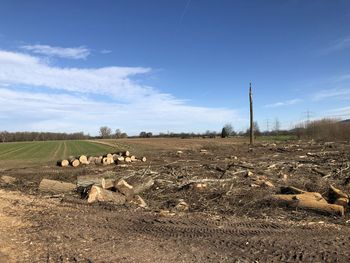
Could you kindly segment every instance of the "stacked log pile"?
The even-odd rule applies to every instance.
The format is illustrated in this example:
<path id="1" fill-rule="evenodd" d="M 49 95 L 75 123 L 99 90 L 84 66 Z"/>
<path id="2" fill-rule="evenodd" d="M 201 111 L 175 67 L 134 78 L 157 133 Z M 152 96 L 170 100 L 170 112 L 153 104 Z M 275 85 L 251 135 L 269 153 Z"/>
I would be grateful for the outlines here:
<path id="1" fill-rule="evenodd" d="M 102 156 L 91 156 L 81 155 L 76 157 L 74 156 L 70 156 L 66 159 L 61 160 L 57 161 L 57 165 L 63 167 L 67 167 L 70 165 L 73 167 L 77 167 L 82 164 L 83 165 L 95 164 L 98 165 L 108 165 L 113 164 L 130 163 L 139 161 L 143 162 L 147 162 L 147 158 L 143 156 L 138 158 L 134 155 L 133 155 L 128 151 L 123 151 L 125 152 L 121 152 L 109 153 Z"/>

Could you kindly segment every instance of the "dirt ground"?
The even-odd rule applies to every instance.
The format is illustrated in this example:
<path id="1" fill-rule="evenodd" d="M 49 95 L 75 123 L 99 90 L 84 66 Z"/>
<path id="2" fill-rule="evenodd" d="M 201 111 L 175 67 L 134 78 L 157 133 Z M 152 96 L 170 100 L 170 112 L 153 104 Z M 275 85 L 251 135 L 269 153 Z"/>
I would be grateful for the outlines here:
<path id="1" fill-rule="evenodd" d="M 343 217 L 325 215 L 299 209 L 278 206 L 270 202 L 269 196 L 279 192 L 280 187 L 289 185 L 321 193 L 326 199 L 330 184 L 350 194 L 350 145 L 345 142 L 336 143 L 324 142 L 305 142 L 297 141 L 273 143 L 257 143 L 253 148 L 244 142 L 215 139 L 198 140 L 178 139 L 149 139 L 145 140 L 123 140 L 116 142 L 137 155 L 141 153 L 149 158 L 146 163 L 134 163 L 125 167 L 92 165 L 75 168 L 61 168 L 54 165 L 25 168 L 0 169 L 1 175 L 8 175 L 17 178 L 16 182 L 9 184 L 2 182 L 0 186 L 0 262 L 350 262 L 350 215 L 348 210 Z M 152 177 L 155 182 L 154 187 L 141 194 L 149 208 L 142 208 L 130 204 L 119 206 L 107 203 L 89 204 L 77 195 L 51 195 L 38 192 L 38 185 L 42 178 L 57 179 L 74 183 L 78 175 L 105 174 L 113 174 L 117 177 Z M 191 180 L 205 179 L 217 179 L 207 184 L 205 188 L 197 189 L 185 185 Z M 176 206 L 180 199 L 189 205 L 189 211 L 179 211 Z M 259 185 L 259 180 L 272 182 L 273 186 Z"/>

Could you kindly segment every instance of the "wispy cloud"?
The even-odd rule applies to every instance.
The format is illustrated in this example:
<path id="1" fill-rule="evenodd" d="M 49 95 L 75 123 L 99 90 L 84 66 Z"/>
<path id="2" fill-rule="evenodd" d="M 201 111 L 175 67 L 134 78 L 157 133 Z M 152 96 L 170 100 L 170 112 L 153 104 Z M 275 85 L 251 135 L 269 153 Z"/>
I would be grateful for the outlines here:
<path id="1" fill-rule="evenodd" d="M 345 99 L 349 98 L 350 94 L 350 88 L 335 88 L 331 89 L 325 89 L 318 92 L 314 94 L 312 98 L 313 100 L 318 101 L 331 98 Z"/>
<path id="2" fill-rule="evenodd" d="M 350 106 L 346 106 L 348 107 L 344 107 L 332 109 L 327 111 L 327 114 L 335 117 L 342 118 L 350 118 Z"/>
<path id="3" fill-rule="evenodd" d="M 293 99 L 291 100 L 284 101 L 280 102 L 277 102 L 272 104 L 268 104 L 263 107 L 267 108 L 273 108 L 277 107 L 288 106 L 296 104 L 301 102 L 303 100 L 299 99 Z"/>
<path id="4" fill-rule="evenodd" d="M 64 58 L 77 59 L 83 59 L 87 58 L 90 54 L 90 50 L 84 46 L 67 48 L 54 46 L 44 45 L 24 45 L 20 47 L 25 50 L 30 51 L 36 54 L 39 54 L 48 56 Z"/>
<path id="5" fill-rule="evenodd" d="M 99 52 L 102 54 L 108 54 L 112 52 L 111 50 L 104 49 Z"/>
<path id="6" fill-rule="evenodd" d="M 96 135 L 99 126 L 107 125 L 113 128 L 120 128 L 135 135 L 142 130 L 146 130 L 154 132 L 165 131 L 191 131 L 218 130 L 222 124 L 232 121 L 236 123 L 242 121 L 235 110 L 224 108 L 214 108 L 193 106 L 169 94 L 163 93 L 152 87 L 146 86 L 132 80 L 135 74 L 147 74 L 152 69 L 139 67 L 69 68 L 62 68 L 53 66 L 37 57 L 15 52 L 0 51 L 0 83 L 6 83 L 10 86 L 0 88 L 0 119 L 8 118 L 6 125 L 7 129 L 18 130 L 44 130 L 71 131 L 82 130 Z M 32 87 L 38 87 L 34 93 Z M 20 120 L 14 124 L 13 119 Z M 16 126 L 19 121 L 21 126 Z"/>
<path id="7" fill-rule="evenodd" d="M 324 53 L 329 53 L 342 50 L 349 48 L 350 48 L 350 37 L 345 37 L 336 40 L 323 50 Z"/>

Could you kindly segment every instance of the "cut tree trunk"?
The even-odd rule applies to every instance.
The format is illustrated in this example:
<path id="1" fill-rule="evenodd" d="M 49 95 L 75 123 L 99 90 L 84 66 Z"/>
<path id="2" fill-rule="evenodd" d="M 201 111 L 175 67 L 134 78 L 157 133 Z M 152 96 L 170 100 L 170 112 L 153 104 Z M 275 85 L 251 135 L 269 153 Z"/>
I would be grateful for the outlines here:
<path id="1" fill-rule="evenodd" d="M 134 194 L 136 195 L 146 191 L 151 188 L 154 184 L 154 180 L 150 177 L 145 179 L 144 179 L 138 182 L 136 182 L 132 184 L 134 189 Z"/>
<path id="2" fill-rule="evenodd" d="M 108 179 L 102 178 L 101 183 L 102 188 L 105 189 L 112 189 L 115 185 L 115 179 Z"/>
<path id="3" fill-rule="evenodd" d="M 127 200 L 132 200 L 134 195 L 134 190 L 133 186 L 129 184 L 124 180 L 123 179 L 119 181 L 113 186 L 121 193 L 124 194 Z"/>
<path id="4" fill-rule="evenodd" d="M 122 156 L 118 156 L 117 158 L 117 162 L 124 162 L 125 160 L 126 159 Z"/>
<path id="5" fill-rule="evenodd" d="M 102 164 L 105 165 L 109 165 L 110 163 L 110 159 L 106 157 L 105 156 L 102 160 Z"/>
<path id="6" fill-rule="evenodd" d="M 42 192 L 49 192 L 57 194 L 60 193 L 68 193 L 72 192 L 76 190 L 76 186 L 75 184 L 59 181 L 47 179 L 44 179 L 40 182 L 39 189 Z"/>
<path id="7" fill-rule="evenodd" d="M 133 154 L 132 156 L 131 154 L 130 159 L 132 162 L 136 161 L 136 158 Z"/>
<path id="8" fill-rule="evenodd" d="M 75 167 L 79 166 L 80 162 L 79 160 L 72 156 L 71 155 L 68 159 L 70 164 L 74 167 Z"/>
<path id="9" fill-rule="evenodd" d="M 143 162 L 146 162 L 147 160 L 147 158 L 143 156 L 143 157 L 139 159 Z"/>
<path id="10" fill-rule="evenodd" d="M 126 157 L 129 157 L 130 156 L 130 152 L 129 151 L 126 151 L 122 152 L 122 155 Z"/>
<path id="11" fill-rule="evenodd" d="M 96 157 L 94 162 L 96 163 L 94 164 L 101 164 L 102 163 L 102 159 L 104 159 L 100 156 L 98 157 Z"/>
<path id="12" fill-rule="evenodd" d="M 131 162 L 131 158 L 129 157 L 125 157 L 124 161 L 127 163 L 130 163 Z"/>
<path id="13" fill-rule="evenodd" d="M 84 164 L 88 164 L 88 160 L 86 156 L 85 155 L 81 155 L 80 157 L 79 155 L 79 159 L 80 163 Z"/>
<path id="14" fill-rule="evenodd" d="M 91 156 L 90 155 L 87 159 L 89 163 L 94 163 L 96 158 L 97 157 Z"/>
<path id="15" fill-rule="evenodd" d="M 328 204 L 326 200 L 319 193 L 311 192 L 308 192 L 300 194 L 276 195 L 272 195 L 272 201 L 282 204 L 285 204 L 291 207 L 301 208 L 318 212 L 325 214 L 343 216 L 344 214 L 344 207 L 339 205 L 332 204 Z"/>
<path id="16" fill-rule="evenodd" d="M 65 159 L 63 160 L 58 161 L 58 165 L 62 167 L 67 167 L 69 165 L 69 161 Z"/>
<path id="17" fill-rule="evenodd" d="M 126 200 L 125 196 L 123 194 L 104 189 L 100 187 L 96 186 L 92 186 L 89 192 L 88 199 L 88 203 L 101 202 L 111 202 L 115 204 L 119 204 L 120 205 L 125 204 Z"/>
<path id="18" fill-rule="evenodd" d="M 96 185 L 100 186 L 102 185 L 102 181 L 103 177 L 99 177 L 95 175 L 85 175 L 83 176 L 77 176 L 77 187 L 82 188 L 80 187 L 84 188 L 88 187 L 92 185 Z"/>
<path id="19" fill-rule="evenodd" d="M 1 180 L 0 181 L 2 181 L 7 184 L 12 184 L 16 182 L 17 180 L 17 178 L 9 176 L 4 175 L 0 177 Z"/>

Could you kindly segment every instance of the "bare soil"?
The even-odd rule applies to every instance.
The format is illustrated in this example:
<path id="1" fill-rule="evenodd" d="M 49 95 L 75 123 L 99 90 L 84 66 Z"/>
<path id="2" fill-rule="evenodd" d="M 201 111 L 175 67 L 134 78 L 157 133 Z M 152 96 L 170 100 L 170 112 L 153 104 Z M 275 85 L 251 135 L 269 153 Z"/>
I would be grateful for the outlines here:
<path id="1" fill-rule="evenodd" d="M 142 152 L 149 160 L 145 163 L 135 163 L 126 167 L 93 165 L 76 168 L 62 168 L 54 166 L 2 169 L 0 174 L 14 176 L 19 180 L 12 184 L 0 183 L 0 262 L 350 262 L 350 215 L 348 210 L 344 217 L 329 216 L 303 210 L 277 206 L 269 202 L 269 196 L 279 192 L 279 186 L 291 185 L 309 191 L 318 191 L 327 199 L 328 187 L 332 184 L 349 194 L 350 172 L 350 147 L 348 143 L 301 142 L 259 143 L 253 147 L 243 142 L 224 140 L 149 139 L 145 140 L 125 140 L 117 142 L 130 148 L 135 154 Z M 116 206 L 108 203 L 89 204 L 78 195 L 60 196 L 46 195 L 38 192 L 37 187 L 42 178 L 58 179 L 74 183 L 78 175 L 112 173 L 118 176 L 132 175 L 155 178 L 155 186 L 141 195 L 149 206 L 146 210 L 133 205 Z M 223 183 L 209 183 L 205 189 L 197 190 L 190 187 L 181 187 L 191 180 L 204 178 L 217 179 L 231 179 Z M 180 198 L 189 204 L 189 211 L 178 211 L 174 207 Z M 256 177 L 272 182 L 275 187 L 256 186 Z M 254 175 L 247 178 L 247 171 L 251 171 Z M 177 150 L 181 150 L 183 154 L 177 154 Z M 206 152 L 199 151 L 206 148 Z"/>

